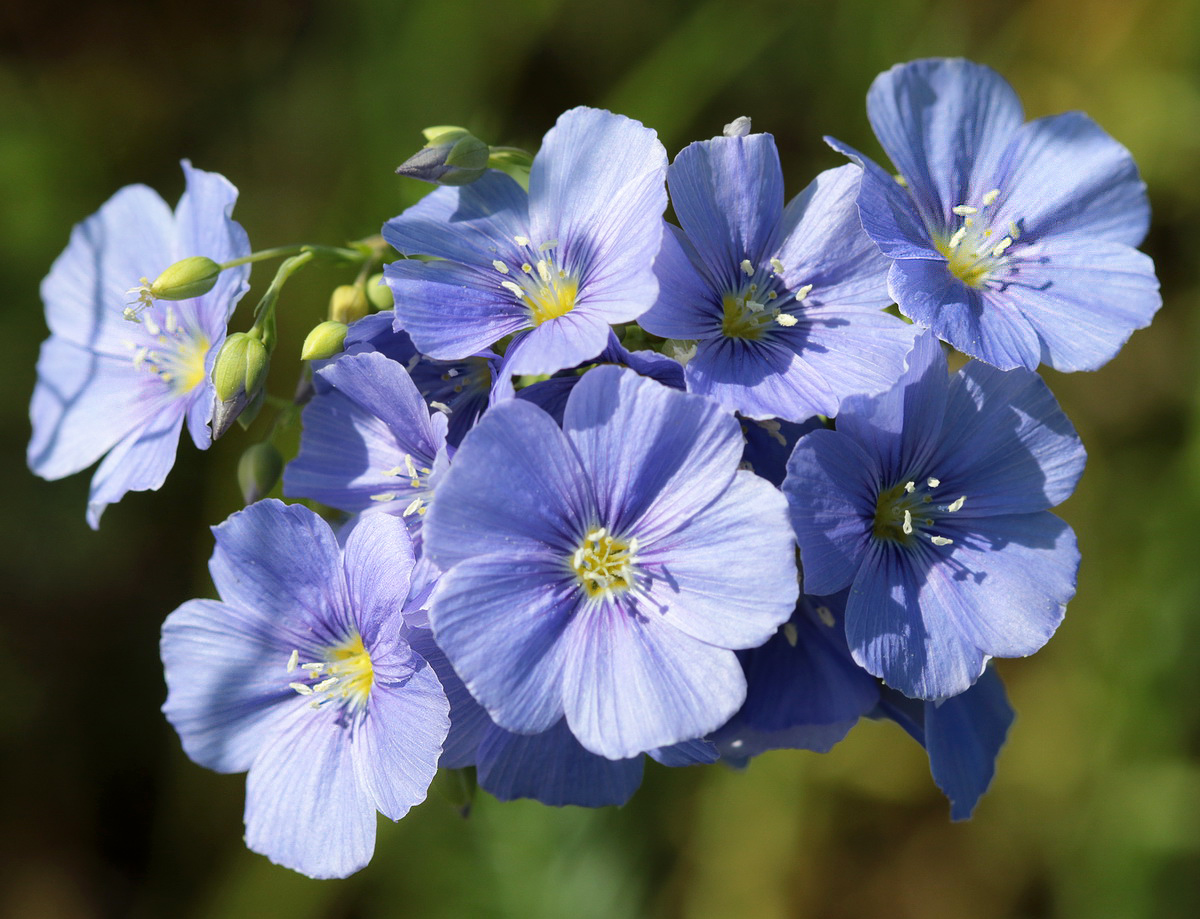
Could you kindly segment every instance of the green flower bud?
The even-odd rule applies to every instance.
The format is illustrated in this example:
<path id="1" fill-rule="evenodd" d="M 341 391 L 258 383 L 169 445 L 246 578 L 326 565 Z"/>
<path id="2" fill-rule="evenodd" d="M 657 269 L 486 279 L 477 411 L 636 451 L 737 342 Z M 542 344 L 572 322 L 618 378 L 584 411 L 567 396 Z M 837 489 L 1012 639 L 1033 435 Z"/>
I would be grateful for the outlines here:
<path id="1" fill-rule="evenodd" d="M 384 282 L 384 276 L 381 272 L 369 277 L 366 287 L 367 296 L 372 306 L 379 311 L 392 309 L 394 305 L 391 289 Z"/>
<path id="2" fill-rule="evenodd" d="M 203 256 L 192 256 L 172 264 L 159 275 L 150 286 L 149 293 L 154 299 L 183 300 L 201 296 L 212 289 L 222 269 L 214 260 Z"/>
<path id="3" fill-rule="evenodd" d="M 272 490 L 279 479 L 283 468 L 283 459 L 279 451 L 269 442 L 261 442 L 246 449 L 238 461 L 237 476 L 245 503 L 250 504 L 264 497 Z"/>
<path id="4" fill-rule="evenodd" d="M 228 336 L 215 361 L 212 378 L 216 393 L 213 418 L 211 424 L 214 440 L 222 436 L 255 398 L 260 395 L 269 369 L 269 356 L 266 348 L 256 334 L 239 332 Z"/>
<path id="5" fill-rule="evenodd" d="M 328 320 L 319 324 L 312 329 L 306 338 L 302 348 L 301 360 L 317 360 L 329 358 L 342 351 L 344 340 L 348 330 L 347 326 L 343 323 L 332 320 Z"/>
<path id="6" fill-rule="evenodd" d="M 396 169 L 396 173 L 439 185 L 464 185 L 475 181 L 483 176 L 487 169 L 490 152 L 489 146 L 462 128 L 453 126 L 441 126 L 424 130 L 428 142 L 425 146 Z"/>
<path id="7" fill-rule="evenodd" d="M 370 311 L 370 304 L 366 292 L 359 285 L 339 285 L 332 293 L 329 306 L 329 316 L 330 320 L 348 325 L 367 315 Z"/>

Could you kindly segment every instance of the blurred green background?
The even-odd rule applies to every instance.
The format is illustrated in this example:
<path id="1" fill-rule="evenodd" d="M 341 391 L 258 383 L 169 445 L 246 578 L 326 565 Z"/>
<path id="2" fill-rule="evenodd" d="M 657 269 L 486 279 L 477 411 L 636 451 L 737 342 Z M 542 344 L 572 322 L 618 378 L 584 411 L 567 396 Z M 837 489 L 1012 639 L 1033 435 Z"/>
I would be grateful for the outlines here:
<path id="1" fill-rule="evenodd" d="M 1200 397 L 1196 369 L 1200 297 L 1192 232 L 1200 226 L 1200 4 L 1193 0 L 1047 0 L 996 3 L 848 0 L 569 3 L 565 0 L 267 0 L 174 4 L 120 0 L 77 7 L 8 2 L 0 11 L 0 291 L 4 509 L 0 619 L 0 916 L 25 917 L 619 917 L 1190 917 L 1200 914 L 1200 622 Z M 35 359 L 45 328 L 36 286 L 78 222 L 123 184 L 145 181 L 173 202 L 183 188 L 178 159 L 226 174 L 243 192 L 236 212 L 257 248 L 299 241 L 335 243 L 369 234 L 427 189 L 391 174 L 429 124 L 464 123 L 490 142 L 534 146 L 561 110 L 580 103 L 608 107 L 656 127 L 671 154 L 743 113 L 779 140 L 790 194 L 841 160 L 821 143 L 823 133 L 875 152 L 862 101 L 872 77 L 896 62 L 927 55 L 964 55 L 998 68 L 1018 88 L 1030 117 L 1082 108 L 1132 150 L 1149 185 L 1155 218 L 1146 249 L 1157 261 L 1166 303 L 1157 319 L 1100 372 L 1048 378 L 1091 453 L 1083 484 L 1061 512 L 1077 530 L 1084 556 L 1079 592 L 1057 637 L 1033 660 L 1000 662 L 1019 718 L 973 822 L 953 826 L 919 749 L 892 724 L 864 723 L 828 755 L 783 751 L 757 759 L 747 771 L 654 768 L 629 806 L 593 812 L 479 798 L 467 821 L 437 794 L 398 825 L 383 823 L 374 863 L 349 881 L 314 883 L 244 851 L 241 842 L 242 777 L 213 775 L 188 762 L 158 709 L 164 695 L 156 641 L 162 617 L 186 598 L 211 594 L 205 569 L 214 525 L 239 505 L 233 465 L 250 437 L 233 435 L 203 455 L 187 444 L 161 493 L 131 495 L 108 511 L 99 535 L 83 524 L 88 474 L 44 484 L 23 467 Z M 292 284 L 281 307 L 284 337 L 271 386 L 286 396 L 294 382 L 299 343 L 342 274 L 318 268 Z"/>

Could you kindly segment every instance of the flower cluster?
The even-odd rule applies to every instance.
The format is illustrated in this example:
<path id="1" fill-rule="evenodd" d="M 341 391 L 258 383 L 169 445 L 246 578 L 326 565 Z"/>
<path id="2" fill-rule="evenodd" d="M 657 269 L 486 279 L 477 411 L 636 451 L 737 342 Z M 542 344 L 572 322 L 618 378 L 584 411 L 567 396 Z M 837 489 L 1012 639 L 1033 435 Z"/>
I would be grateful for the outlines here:
<path id="1" fill-rule="evenodd" d="M 739 117 L 718 137 L 689 144 L 671 162 L 653 130 L 620 115 L 582 107 L 563 113 L 524 172 L 484 168 L 479 140 L 471 170 L 450 170 L 436 143 L 401 168 L 442 185 L 383 227 L 382 239 L 403 256 L 382 267 L 394 307 L 334 328 L 302 394 L 300 450 L 282 474 L 284 495 L 325 505 L 337 530 L 306 507 L 261 500 L 216 527 L 211 573 L 221 600 L 189 600 L 166 618 L 161 641 L 169 694 L 164 709 L 192 759 L 217 771 L 247 771 L 246 838 L 249 847 L 312 877 L 346 876 L 371 859 L 376 811 L 396 820 L 423 798 L 437 768 L 475 768 L 480 786 L 502 800 L 527 796 L 555 806 L 623 804 L 638 788 L 647 756 L 666 766 L 747 761 L 773 748 L 828 751 L 863 717 L 892 719 L 923 745 L 955 819 L 967 818 L 986 789 L 1013 716 L 991 659 L 1032 655 L 1053 635 L 1074 592 L 1079 559 L 1073 530 L 1050 510 L 1070 496 L 1086 462 L 1080 439 L 1036 370 L 1097 368 L 1160 304 L 1151 261 L 1135 249 L 1148 225 L 1145 190 L 1126 150 L 1080 113 L 1025 123 L 1014 93 L 993 70 L 958 59 L 898 65 L 871 86 L 867 113 L 899 176 L 832 140 L 853 161 L 825 171 L 788 201 L 776 142 Z M 189 188 L 174 217 L 145 189 L 125 189 L 79 229 L 43 287 L 52 334 L 40 361 L 29 464 L 44 477 L 67 475 L 111 450 L 95 477 L 89 520 L 128 490 L 162 483 L 182 420 L 203 447 L 214 400 L 209 374 L 233 304 L 245 289 L 246 238 L 229 217 L 233 189 L 185 164 Z M 166 283 L 144 281 L 136 307 L 123 291 L 186 256 L 221 265 L 216 285 L 164 305 Z M 250 338 L 270 346 L 277 289 L 315 248 L 289 259 L 261 303 Z M 973 358 L 951 373 L 944 342 Z"/>

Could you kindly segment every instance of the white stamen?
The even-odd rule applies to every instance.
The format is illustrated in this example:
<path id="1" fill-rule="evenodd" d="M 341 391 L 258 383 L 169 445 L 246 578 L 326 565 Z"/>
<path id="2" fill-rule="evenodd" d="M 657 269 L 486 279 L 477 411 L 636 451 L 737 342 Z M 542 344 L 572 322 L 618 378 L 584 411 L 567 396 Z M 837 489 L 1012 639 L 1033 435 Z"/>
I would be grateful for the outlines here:
<path id="1" fill-rule="evenodd" d="M 904 534 L 909 535 L 913 534 L 912 516 L 911 511 L 906 509 L 904 512 L 904 518 L 902 526 L 902 530 Z"/>
<path id="2" fill-rule="evenodd" d="M 417 473 L 415 465 L 410 454 L 404 454 L 404 466 L 407 473 L 410 477 L 415 478 L 417 477 Z"/>
<path id="3" fill-rule="evenodd" d="M 381 503 L 385 503 L 394 500 L 398 497 L 395 493 L 382 493 L 378 494 L 370 495 L 370 500 Z"/>
<path id="4" fill-rule="evenodd" d="M 168 307 L 166 314 L 166 330 L 169 334 L 173 334 L 178 331 L 179 327 L 178 322 L 178 318 L 174 310 L 174 309 Z"/>
<path id="5" fill-rule="evenodd" d="M 324 663 L 318 662 L 313 663 L 308 663 L 301 665 L 301 669 L 308 671 L 313 674 L 319 674 L 324 668 Z"/>
<path id="6" fill-rule="evenodd" d="M 1010 221 L 1008 227 L 1010 236 L 1015 242 L 1020 236 L 1020 229 L 1014 221 Z"/>
<path id="7" fill-rule="evenodd" d="M 978 213 L 978 208 L 969 205 L 961 204 L 953 207 L 952 211 L 955 215 L 962 216 L 968 216 Z"/>
<path id="8" fill-rule="evenodd" d="M 777 274 L 782 274 L 784 271 L 784 264 L 777 258 L 770 258 L 770 265 L 773 271 Z"/>
<path id="9" fill-rule="evenodd" d="M 824 625 L 831 628 L 836 625 L 836 621 L 830 609 L 823 605 L 819 605 L 815 610 L 818 616 Z"/>
<path id="10" fill-rule="evenodd" d="M 956 512 L 962 508 L 965 502 L 965 495 L 959 497 L 946 508 L 947 512 L 951 513 Z"/>
<path id="11" fill-rule="evenodd" d="M 324 692 L 336 684 L 340 679 L 336 676 L 332 676 L 312 687 L 313 692 Z"/>
<path id="12" fill-rule="evenodd" d="M 791 327 L 796 325 L 798 320 L 793 315 L 786 313 L 781 313 L 774 318 L 776 322 L 785 327 Z"/>
<path id="13" fill-rule="evenodd" d="M 551 282 L 551 277 L 546 260 L 539 260 L 536 265 L 538 273 L 543 283 L 549 285 Z"/>
<path id="14" fill-rule="evenodd" d="M 907 181 L 901 174 L 897 174 L 893 176 L 894 181 L 900 186 L 905 188 L 909 187 Z"/>
<path id="15" fill-rule="evenodd" d="M 798 632 L 793 622 L 788 622 L 783 625 L 782 630 L 785 638 L 791 647 L 795 647 L 798 642 Z"/>
<path id="16" fill-rule="evenodd" d="M 982 196 L 982 202 L 984 206 L 990 206 L 996 201 L 1000 194 L 1000 188 L 994 188 Z"/>
<path id="17" fill-rule="evenodd" d="M 418 513 L 424 504 L 422 497 L 415 497 L 409 504 L 402 513 L 402 516 L 406 517 L 410 516 L 414 513 Z"/>
<path id="18" fill-rule="evenodd" d="M 503 274 L 509 274 L 509 267 L 503 262 L 499 260 L 493 260 L 492 262 L 494 269 Z"/>
<path id="19" fill-rule="evenodd" d="M 456 377 L 460 374 L 459 370 L 455 368 L 451 368 L 446 371 L 445 377 L 448 379 L 452 379 Z"/>
<path id="20" fill-rule="evenodd" d="M 532 274 L 533 270 L 533 266 L 528 262 L 524 262 L 521 266 L 522 271 L 527 274 Z"/>
<path id="21" fill-rule="evenodd" d="M 527 247 L 531 244 L 529 238 L 519 235 L 513 237 L 514 241 L 520 246 Z"/>
<path id="22" fill-rule="evenodd" d="M 915 482 L 910 481 L 905 484 L 904 489 L 906 493 L 912 494 L 915 490 Z"/>
<path id="23" fill-rule="evenodd" d="M 1006 236 L 991 249 L 993 257 L 1000 257 L 1009 246 L 1011 246 L 1013 241 L 1011 237 Z"/>
<path id="24" fill-rule="evenodd" d="M 934 477 L 930 477 L 927 479 L 927 483 L 930 488 L 936 488 L 940 486 L 940 480 Z"/>
<path id="25" fill-rule="evenodd" d="M 813 284 L 807 284 L 798 289 L 795 294 L 795 300 L 798 302 L 804 301 L 813 288 Z"/>
<path id="26" fill-rule="evenodd" d="M 524 290 L 517 283 L 510 281 L 502 281 L 501 285 L 519 299 L 524 299 Z"/>
<path id="27" fill-rule="evenodd" d="M 740 264 L 741 270 L 748 276 L 753 276 L 754 272 L 753 266 L 749 259 L 743 259 Z"/>
<path id="28" fill-rule="evenodd" d="M 300 695 L 310 695 L 313 693 L 313 689 L 309 686 L 305 684 L 296 682 L 292 682 L 287 685 Z"/>
<path id="29" fill-rule="evenodd" d="M 953 539 L 940 536 L 931 536 L 931 542 L 936 546 L 945 546 L 953 544 Z"/>
<path id="30" fill-rule="evenodd" d="M 553 240 L 550 240 L 543 243 L 539 246 L 538 251 L 543 253 L 558 246 L 558 239 Z"/>
<path id="31" fill-rule="evenodd" d="M 429 403 L 431 408 L 444 414 L 448 415 L 452 413 L 450 407 L 443 403 L 438 401 L 432 401 Z"/>
<path id="32" fill-rule="evenodd" d="M 967 229 L 966 224 L 954 232 L 948 243 L 948 248 L 952 250 L 957 248 L 961 243 L 966 233 Z"/>
<path id="33" fill-rule="evenodd" d="M 768 300 L 773 300 L 777 299 L 778 294 L 774 291 L 769 291 L 767 295 Z"/>
<path id="34" fill-rule="evenodd" d="M 291 653 L 288 659 L 286 670 L 289 673 L 293 672 L 296 668 L 298 663 L 299 655 L 298 649 L 294 649 Z"/>

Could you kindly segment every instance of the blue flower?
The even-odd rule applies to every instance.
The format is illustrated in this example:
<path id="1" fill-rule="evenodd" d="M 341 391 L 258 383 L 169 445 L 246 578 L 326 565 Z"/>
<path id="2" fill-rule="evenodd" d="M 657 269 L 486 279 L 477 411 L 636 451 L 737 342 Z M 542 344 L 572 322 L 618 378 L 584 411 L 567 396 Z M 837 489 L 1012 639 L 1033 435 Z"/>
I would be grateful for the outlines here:
<path id="1" fill-rule="evenodd" d="M 897 181 L 854 149 L 829 141 L 865 168 L 858 201 L 864 227 L 892 263 L 888 285 L 902 312 L 963 352 L 1004 369 L 1047 364 L 1061 371 L 1096 369 L 1112 358 L 1135 329 L 1147 326 L 1161 303 L 1152 261 L 1134 249 L 1146 234 L 1150 207 L 1130 153 L 1081 112 L 1072 112 L 1024 123 L 1021 104 L 1012 88 L 992 69 L 966 61 L 936 59 L 899 65 L 877 77 L 868 94 L 868 115 L 877 136 L 900 174 Z"/>
<path id="2" fill-rule="evenodd" d="M 1047 510 L 1070 496 L 1086 457 L 1075 431 L 1040 378 L 1027 370 L 1002 371 L 973 361 L 950 378 L 939 343 L 928 334 L 918 338 L 906 372 L 894 389 L 878 397 L 854 397 L 845 401 L 835 430 L 814 430 L 797 443 L 783 484 L 801 553 L 806 590 L 824 596 L 851 587 L 846 612 L 847 638 L 858 664 L 912 698 L 939 699 L 962 693 L 978 679 L 989 657 L 1027 656 L 1039 649 L 1055 630 L 1074 591 L 1079 557 L 1072 529 Z"/>
<path id="3" fill-rule="evenodd" d="M 661 285 L 657 303 L 638 321 L 648 332 L 673 339 L 695 341 L 695 353 L 686 364 L 687 387 L 749 417 L 801 421 L 818 414 L 833 416 L 845 395 L 883 391 L 899 376 L 914 333 L 910 325 L 881 311 L 890 301 L 885 285 L 887 262 L 862 230 L 854 200 L 861 170 L 851 166 L 825 172 L 785 207 L 782 172 L 772 136 L 756 135 L 717 138 L 691 144 L 680 153 L 668 172 L 671 199 L 684 233 L 668 228 L 655 268 Z"/>
<path id="4" fill-rule="evenodd" d="M 235 305 L 248 288 L 249 266 L 225 270 L 208 293 L 186 301 L 156 301 L 144 308 L 130 308 L 131 289 L 187 256 L 205 256 L 219 263 L 250 254 L 246 233 L 230 216 L 238 191 L 222 176 L 195 169 L 185 160 L 186 189 L 174 214 L 156 193 L 140 184 L 121 189 L 95 214 L 74 228 L 68 247 L 55 262 L 41 289 L 51 336 L 43 343 L 30 413 L 33 431 L 27 454 L 28 465 L 37 475 L 53 480 L 78 472 L 108 454 L 93 476 L 87 511 L 88 524 L 97 529 L 103 510 L 130 491 L 160 488 L 172 466 L 184 419 L 198 449 L 208 448 L 214 393 L 209 377 Z"/>
<path id="5" fill-rule="evenodd" d="M 762 644 L 791 613 L 798 591 L 784 499 L 774 486 L 738 468 L 743 443 L 735 419 L 708 400 L 671 389 L 623 368 L 604 366 L 588 371 L 568 397 L 562 430 L 549 415 L 524 400 L 509 400 L 491 408 L 463 441 L 425 521 L 425 548 L 444 573 L 431 601 L 429 616 L 435 637 L 470 690 L 500 726 L 520 734 L 546 731 L 564 716 L 572 733 L 589 752 L 616 760 L 702 736 L 722 724 L 743 702 L 745 682 L 733 650 Z"/>
<path id="6" fill-rule="evenodd" d="M 316 393 L 304 410 L 300 452 L 284 472 L 284 491 L 288 496 L 309 498 L 351 513 L 380 509 L 405 518 L 416 538 L 439 478 L 449 461 L 446 445 L 447 417 L 442 411 L 431 412 L 403 365 L 381 353 L 365 351 L 339 357 L 316 372 Z"/>
<path id="7" fill-rule="evenodd" d="M 395 297 L 396 328 L 407 331 L 420 352 L 436 359 L 459 360 L 486 349 L 504 336 L 516 334 L 505 357 L 511 374 L 547 374 L 588 360 L 604 349 L 610 325 L 634 320 L 653 303 L 658 290 L 652 267 L 662 234 L 661 216 L 666 204 L 666 155 L 654 132 L 627 118 L 599 110 L 578 107 L 561 115 L 533 162 L 528 194 L 510 177 L 494 170 L 467 187 L 438 189 L 383 227 L 384 238 L 402 254 L 436 256 L 439 261 L 401 260 L 386 266 L 384 275 Z"/>
<path id="8" fill-rule="evenodd" d="M 413 563 L 412 545 L 402 522 L 383 514 L 360 521 L 341 550 L 329 526 L 307 508 L 266 500 L 244 509 L 214 529 L 216 548 L 209 567 L 222 600 L 191 600 L 169 615 L 163 627 L 162 654 L 169 694 L 163 709 L 193 761 L 220 772 L 248 771 L 245 816 L 247 846 L 277 863 L 313 877 L 343 877 L 366 865 L 373 853 L 377 810 L 395 821 L 425 798 L 448 728 L 448 703 L 433 669 L 411 646 L 403 612 Z"/>

